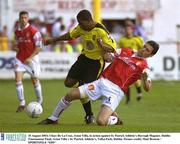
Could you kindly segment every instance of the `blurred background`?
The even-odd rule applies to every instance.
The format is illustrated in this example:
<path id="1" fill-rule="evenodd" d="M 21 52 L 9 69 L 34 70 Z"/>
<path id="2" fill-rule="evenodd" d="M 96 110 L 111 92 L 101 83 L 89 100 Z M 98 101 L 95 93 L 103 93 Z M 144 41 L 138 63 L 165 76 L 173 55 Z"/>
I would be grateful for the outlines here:
<path id="1" fill-rule="evenodd" d="M 151 70 L 152 78 L 156 80 L 162 79 L 169 80 L 179 80 L 180 78 L 180 25 L 180 2 L 179 0 L 0 0 L 0 79 L 6 79 L 13 78 L 14 76 L 11 63 L 15 54 L 12 50 L 14 43 L 14 30 L 18 23 L 18 15 L 20 11 L 25 10 L 29 12 L 30 19 L 30 23 L 39 29 L 44 38 L 56 37 L 63 34 L 77 25 L 76 16 L 81 9 L 86 9 L 90 10 L 97 21 L 101 21 L 115 38 L 118 44 L 120 37 L 124 34 L 123 26 L 126 21 L 129 20 L 133 22 L 136 34 L 141 36 L 145 41 L 153 39 L 160 44 L 160 50 L 154 59 L 149 60 Z M 40 55 L 40 59 L 42 67 L 42 73 L 41 78 L 64 78 L 66 75 L 70 67 L 76 59 L 82 48 L 80 40 L 76 39 L 71 41 L 54 45 L 44 47 Z"/>

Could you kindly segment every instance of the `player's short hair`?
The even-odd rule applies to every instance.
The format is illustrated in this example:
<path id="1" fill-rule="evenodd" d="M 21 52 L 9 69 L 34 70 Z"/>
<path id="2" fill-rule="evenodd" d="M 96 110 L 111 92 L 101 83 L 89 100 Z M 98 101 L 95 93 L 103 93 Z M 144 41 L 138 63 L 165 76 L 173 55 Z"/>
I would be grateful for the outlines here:
<path id="1" fill-rule="evenodd" d="M 80 20 L 89 21 L 93 20 L 92 17 L 91 13 L 89 13 L 91 12 L 85 9 L 83 10 L 81 10 L 77 15 L 77 20 L 80 21 Z"/>
<path id="2" fill-rule="evenodd" d="M 155 55 L 159 49 L 159 44 L 156 42 L 152 40 L 146 42 L 148 43 L 148 44 L 152 46 L 153 49 L 152 54 Z"/>
<path id="3" fill-rule="evenodd" d="M 24 14 L 29 15 L 27 11 L 20 11 L 19 13 L 19 17 L 22 15 L 26 15 Z"/>

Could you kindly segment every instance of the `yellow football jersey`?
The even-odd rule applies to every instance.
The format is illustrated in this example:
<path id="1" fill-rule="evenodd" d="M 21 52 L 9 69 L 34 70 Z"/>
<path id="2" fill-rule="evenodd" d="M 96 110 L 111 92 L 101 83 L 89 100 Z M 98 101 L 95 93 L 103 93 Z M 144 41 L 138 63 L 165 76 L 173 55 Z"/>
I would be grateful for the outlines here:
<path id="1" fill-rule="evenodd" d="M 125 36 L 124 36 L 120 38 L 119 45 L 120 48 L 130 48 L 134 50 L 135 51 L 136 51 L 142 48 L 144 43 L 143 39 L 139 36 L 134 36 L 130 38 L 129 38 Z"/>
<path id="2" fill-rule="evenodd" d="M 81 37 L 82 38 L 82 42 L 83 48 L 81 53 L 85 55 L 87 57 L 91 59 L 97 60 L 102 58 L 103 51 L 104 51 L 102 47 L 100 47 L 97 41 L 98 38 L 102 38 L 103 42 L 111 46 L 115 49 L 116 49 L 116 44 L 115 40 L 111 37 L 102 24 L 97 24 L 96 27 L 89 31 L 86 31 L 82 29 L 79 25 L 74 29 L 70 31 L 70 37 L 73 38 Z"/>

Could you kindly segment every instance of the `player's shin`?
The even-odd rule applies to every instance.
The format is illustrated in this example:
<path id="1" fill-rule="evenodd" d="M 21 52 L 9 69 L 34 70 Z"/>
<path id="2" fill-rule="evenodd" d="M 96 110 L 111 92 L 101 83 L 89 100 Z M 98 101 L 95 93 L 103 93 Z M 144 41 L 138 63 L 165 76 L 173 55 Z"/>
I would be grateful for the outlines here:
<path id="1" fill-rule="evenodd" d="M 54 121 L 58 120 L 59 117 L 66 108 L 69 107 L 70 103 L 71 102 L 66 101 L 65 98 L 66 97 L 62 97 L 55 109 L 53 113 L 49 118 L 50 119 Z"/>

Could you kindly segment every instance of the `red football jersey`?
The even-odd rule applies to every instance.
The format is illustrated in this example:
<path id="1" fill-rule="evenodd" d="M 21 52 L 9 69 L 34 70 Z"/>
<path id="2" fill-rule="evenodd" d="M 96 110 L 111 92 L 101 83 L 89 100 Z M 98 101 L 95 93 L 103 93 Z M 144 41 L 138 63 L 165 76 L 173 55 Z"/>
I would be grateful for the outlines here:
<path id="1" fill-rule="evenodd" d="M 135 56 L 135 54 L 132 49 L 126 48 L 122 48 L 120 54 L 115 53 L 115 57 L 113 62 L 103 71 L 102 75 L 103 77 L 108 79 L 117 85 L 126 93 L 129 86 L 139 79 L 141 79 L 141 75 L 144 69 L 148 68 L 148 65 L 145 59 L 140 57 Z"/>
<path id="2" fill-rule="evenodd" d="M 19 50 L 17 53 L 16 57 L 22 62 L 24 62 L 33 52 L 36 46 L 35 45 L 34 36 L 38 30 L 34 27 L 32 27 L 32 26 L 28 24 L 24 29 L 17 28 L 19 29 L 15 30 L 15 35 L 17 43 L 17 46 Z"/>

